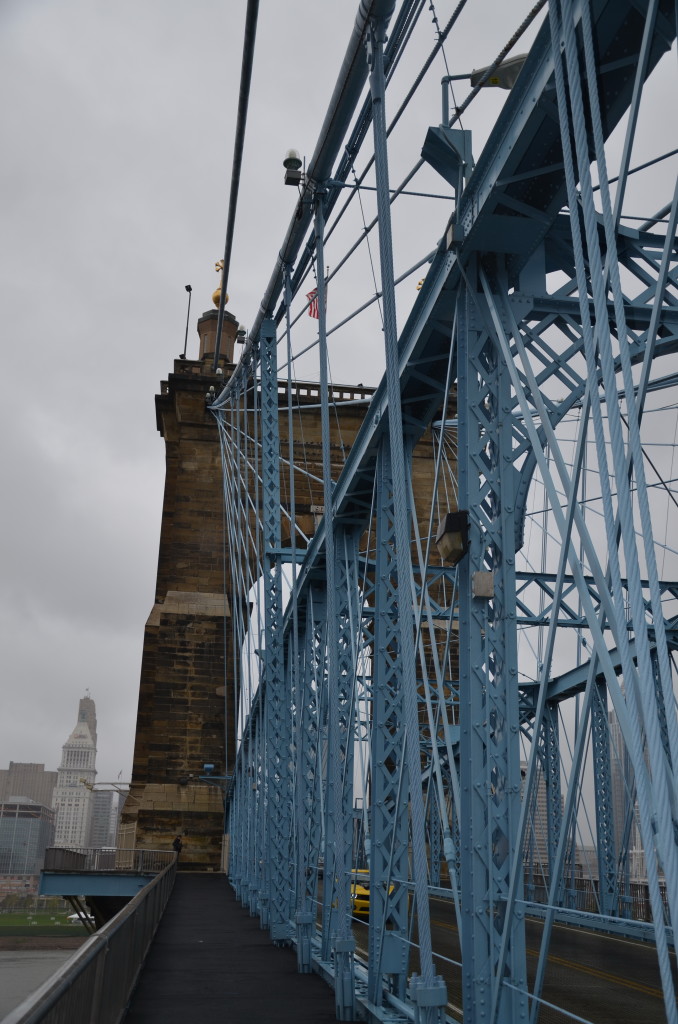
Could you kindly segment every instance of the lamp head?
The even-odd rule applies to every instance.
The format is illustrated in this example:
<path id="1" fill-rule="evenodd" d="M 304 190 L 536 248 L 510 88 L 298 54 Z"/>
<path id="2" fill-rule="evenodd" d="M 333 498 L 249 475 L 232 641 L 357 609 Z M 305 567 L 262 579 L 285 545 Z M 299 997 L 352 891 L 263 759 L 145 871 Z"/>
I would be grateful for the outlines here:
<path id="1" fill-rule="evenodd" d="M 435 540 L 436 545 L 442 558 L 456 566 L 461 560 L 468 550 L 469 534 L 469 525 L 468 512 L 464 510 L 453 512 L 448 512 L 441 520 Z"/>
<path id="2" fill-rule="evenodd" d="M 299 152 L 294 149 L 288 150 L 284 159 L 283 164 L 286 170 L 300 170 L 302 166 L 302 161 Z"/>
<path id="3" fill-rule="evenodd" d="M 302 160 L 298 151 L 291 149 L 287 151 L 283 164 L 285 171 L 285 176 L 284 181 L 286 185 L 300 186 L 303 181 Z"/>
<path id="4" fill-rule="evenodd" d="M 510 90 L 514 85 L 527 58 L 527 54 L 520 54 L 508 59 L 500 64 L 484 82 L 482 80 L 488 69 L 487 67 L 475 70 L 471 73 L 470 80 L 472 88 L 482 83 L 483 87 L 496 87 Z"/>

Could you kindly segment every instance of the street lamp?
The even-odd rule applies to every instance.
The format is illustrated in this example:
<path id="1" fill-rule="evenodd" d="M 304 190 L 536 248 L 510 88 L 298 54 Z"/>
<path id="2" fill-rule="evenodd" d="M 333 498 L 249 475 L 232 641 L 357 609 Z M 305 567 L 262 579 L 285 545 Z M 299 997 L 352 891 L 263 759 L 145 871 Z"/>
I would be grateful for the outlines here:
<path id="1" fill-rule="evenodd" d="M 469 80 L 472 87 L 495 87 L 510 90 L 514 85 L 527 58 L 527 54 L 520 54 L 501 63 L 488 74 L 492 65 L 477 69 L 469 73 L 444 76 L 441 81 L 443 108 L 443 125 L 449 125 L 449 82 L 454 81 Z"/>
<path id="2" fill-rule="evenodd" d="M 283 162 L 285 173 L 284 184 L 291 185 L 297 186 L 303 183 L 302 161 L 299 152 L 290 148 L 287 152 Z"/>
<path id="3" fill-rule="evenodd" d="M 449 92 L 449 82 L 468 79 L 474 87 L 495 87 L 510 89 L 514 85 L 528 55 L 518 55 L 495 66 L 492 65 L 466 73 L 445 76 L 441 79 L 442 93 L 442 120 L 439 126 L 429 128 L 421 154 L 424 160 L 454 188 L 458 202 L 466 180 L 473 169 L 471 131 L 450 127 Z M 463 229 L 456 224 L 454 234 L 458 242 L 463 239 Z"/>
<path id="4" fill-rule="evenodd" d="M 467 510 L 457 510 L 459 511 L 446 513 L 440 522 L 439 528 L 435 540 L 436 546 L 442 558 L 455 566 L 459 563 L 468 550 L 469 544 L 469 516 Z"/>

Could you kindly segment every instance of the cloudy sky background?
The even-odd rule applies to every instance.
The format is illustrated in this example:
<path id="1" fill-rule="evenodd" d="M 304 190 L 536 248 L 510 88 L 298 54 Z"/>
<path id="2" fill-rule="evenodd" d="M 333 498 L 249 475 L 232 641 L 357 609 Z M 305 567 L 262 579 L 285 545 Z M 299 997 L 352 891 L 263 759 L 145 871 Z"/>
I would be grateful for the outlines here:
<path id="1" fill-rule="evenodd" d="M 3 158 L 0 163 L 3 374 L 0 381 L 3 452 L 1 526 L 0 767 L 14 761 L 41 761 L 54 770 L 86 689 L 97 703 L 100 781 L 130 777 L 143 630 L 153 602 L 164 474 L 164 445 L 156 430 L 153 398 L 183 347 L 188 283 L 194 287 L 188 355 L 197 355 L 196 322 L 217 283 L 213 262 L 223 254 L 246 0 L 115 0 L 2 0 L 0 7 L 0 79 L 5 100 L 0 111 Z M 230 285 L 230 309 L 241 323 L 252 323 L 295 205 L 295 192 L 282 184 L 282 157 L 290 146 L 311 157 L 355 17 L 357 0 L 262 0 Z M 453 74 L 490 63 L 532 5 L 528 1 L 472 0 L 445 48 Z M 417 160 L 428 124 L 438 123 L 443 62 L 439 57 L 394 139 L 392 182 L 396 183 Z M 379 324 L 375 307 L 332 351 L 334 379 L 376 385 L 381 372 Z M 434 247 L 450 212 L 450 201 L 412 200 L 396 229 L 398 274 Z M 328 311 L 333 322 L 375 292 L 365 246 Z M 473 130 L 476 156 L 507 94 L 489 89 L 474 106 L 463 126 Z M 435 42 L 435 28 L 425 11 L 407 57 L 415 71 Z M 411 187 L 440 192 L 445 184 L 430 171 Z M 414 279 L 399 295 L 399 317 L 416 295 Z M 353 203 L 345 238 L 359 230 L 363 215 Z M 440 24 L 444 26 L 457 2 L 437 0 Z M 331 267 L 342 251 L 340 230 L 327 257 Z M 299 365 L 299 376 L 314 376 L 312 360 Z M 365 216 L 370 219 L 375 200 L 365 195 Z M 515 50 L 524 51 L 535 33 L 532 29 Z M 300 322 L 300 343 L 313 327 Z"/>

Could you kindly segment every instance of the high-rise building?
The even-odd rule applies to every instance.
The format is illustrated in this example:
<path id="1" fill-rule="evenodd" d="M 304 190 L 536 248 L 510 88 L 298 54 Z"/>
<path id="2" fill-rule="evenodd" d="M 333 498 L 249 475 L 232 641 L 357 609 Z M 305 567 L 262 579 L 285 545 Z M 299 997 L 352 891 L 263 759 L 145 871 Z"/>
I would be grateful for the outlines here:
<path id="1" fill-rule="evenodd" d="M 10 761 L 8 769 L 0 769 L 0 803 L 25 801 L 36 803 L 48 808 L 52 806 L 54 789 L 57 781 L 57 771 L 46 771 L 43 763 L 23 763 Z"/>
<path id="2" fill-rule="evenodd" d="M 55 813 L 52 809 L 27 800 L 20 802 L 0 802 L 0 875 L 34 875 L 39 873 L 43 865 L 45 849 L 53 843 Z"/>
<path id="3" fill-rule="evenodd" d="M 548 804 L 545 778 L 543 772 L 539 769 L 536 794 L 533 798 L 533 802 L 528 820 L 524 844 L 524 856 L 527 864 L 539 873 L 548 874 Z M 524 780 L 527 773 L 527 762 L 521 762 L 521 789 L 524 784 Z"/>
<path id="4" fill-rule="evenodd" d="M 638 825 L 638 809 L 635 797 L 635 784 L 630 755 L 626 746 L 618 719 L 614 711 L 610 711 L 608 716 L 609 724 L 611 781 L 616 855 L 618 859 L 624 855 L 628 858 L 631 879 L 646 879 L 646 865 Z"/>
<path id="5" fill-rule="evenodd" d="M 56 833 L 54 845 L 58 847 L 83 848 L 89 845 L 94 800 L 93 791 L 96 775 L 96 718 L 94 702 L 88 695 L 79 701 L 78 719 L 74 728 L 62 749 L 62 759 L 59 767 L 53 805 L 56 813 Z"/>
<path id="6" fill-rule="evenodd" d="M 93 797 L 92 822 L 89 846 L 96 849 L 108 848 L 116 846 L 116 839 L 118 819 L 118 808 L 119 794 L 114 790 L 94 790 Z"/>

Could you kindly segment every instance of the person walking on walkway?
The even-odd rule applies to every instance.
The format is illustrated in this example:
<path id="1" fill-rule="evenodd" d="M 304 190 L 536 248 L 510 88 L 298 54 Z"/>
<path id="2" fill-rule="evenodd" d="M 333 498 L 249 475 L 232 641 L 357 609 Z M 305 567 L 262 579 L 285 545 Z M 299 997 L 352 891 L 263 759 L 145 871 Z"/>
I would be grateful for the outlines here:
<path id="1" fill-rule="evenodd" d="M 172 846 L 173 850 L 177 853 L 177 860 L 181 852 L 183 846 L 181 836 L 177 835 L 173 841 Z"/>

